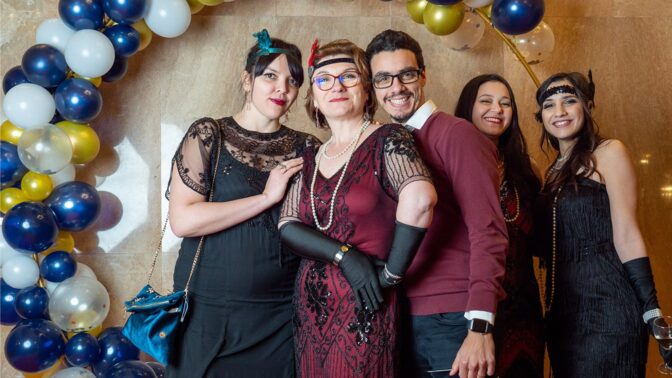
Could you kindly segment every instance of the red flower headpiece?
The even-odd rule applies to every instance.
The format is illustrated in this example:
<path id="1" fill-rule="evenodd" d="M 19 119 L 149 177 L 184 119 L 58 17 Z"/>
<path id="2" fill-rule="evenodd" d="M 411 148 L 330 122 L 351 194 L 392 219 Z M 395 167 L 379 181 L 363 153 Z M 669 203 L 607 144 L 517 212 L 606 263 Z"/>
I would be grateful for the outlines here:
<path id="1" fill-rule="evenodd" d="M 314 68 L 314 63 L 316 56 L 316 52 L 319 48 L 319 42 L 317 38 L 316 38 L 313 43 L 311 47 L 311 51 L 310 55 L 308 59 L 308 71 L 309 77 L 312 77 L 312 75 Z"/>

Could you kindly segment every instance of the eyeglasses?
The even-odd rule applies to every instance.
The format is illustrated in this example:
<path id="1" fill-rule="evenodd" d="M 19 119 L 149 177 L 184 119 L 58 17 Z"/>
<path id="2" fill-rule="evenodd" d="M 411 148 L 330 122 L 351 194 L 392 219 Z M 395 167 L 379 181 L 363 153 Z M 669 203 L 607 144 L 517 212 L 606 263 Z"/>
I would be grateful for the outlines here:
<path id="1" fill-rule="evenodd" d="M 320 90 L 325 91 L 332 89 L 337 79 L 343 87 L 348 88 L 356 86 L 360 81 L 360 76 L 359 72 L 355 71 L 346 71 L 337 76 L 325 73 L 316 76 L 313 80 L 313 84 L 314 82 Z"/>
<path id="2" fill-rule="evenodd" d="M 373 79 L 373 84 L 374 88 L 379 89 L 383 89 L 392 86 L 395 77 L 403 84 L 408 84 L 413 83 L 419 80 L 420 76 L 424 69 L 423 67 L 418 69 L 413 69 L 402 71 L 395 75 L 385 74 L 376 75 Z"/>

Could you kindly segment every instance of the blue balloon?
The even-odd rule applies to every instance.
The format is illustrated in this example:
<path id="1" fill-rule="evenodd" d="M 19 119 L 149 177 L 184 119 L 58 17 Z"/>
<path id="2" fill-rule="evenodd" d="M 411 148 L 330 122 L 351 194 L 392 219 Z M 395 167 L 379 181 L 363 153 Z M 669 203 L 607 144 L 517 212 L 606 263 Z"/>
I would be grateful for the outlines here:
<path id="1" fill-rule="evenodd" d="M 26 253 L 38 253 L 47 249 L 55 242 L 58 232 L 58 227 L 53 213 L 47 206 L 42 203 L 36 202 L 23 202 L 14 206 L 5 214 L 5 218 L 1 228 L 6 241 L 10 246 L 18 251 Z"/>
<path id="2" fill-rule="evenodd" d="M 122 57 L 117 57 L 114 61 L 113 65 L 109 71 L 104 75 L 102 76 L 102 80 L 106 82 L 113 82 L 121 79 L 127 73 L 128 67 L 127 59 Z"/>
<path id="3" fill-rule="evenodd" d="M 99 29 L 103 27 L 104 23 L 104 9 L 101 0 L 59 0 L 58 9 L 60 17 L 66 25 L 76 30 L 89 29 Z"/>
<path id="4" fill-rule="evenodd" d="M 43 288 L 35 285 L 23 289 L 18 292 L 15 302 L 15 308 L 18 315 L 25 319 L 49 319 L 48 309 L 49 299 L 48 292 Z"/>
<path id="5" fill-rule="evenodd" d="M 64 55 L 58 49 L 46 44 L 38 44 L 31 47 L 24 53 L 21 66 L 26 77 L 33 83 L 46 88 L 55 87 L 67 78 L 68 68 Z"/>
<path id="6" fill-rule="evenodd" d="M 77 263 L 70 253 L 63 251 L 57 251 L 51 253 L 43 259 L 40 265 L 40 275 L 49 282 L 61 282 L 68 278 L 72 277 L 76 273 Z"/>
<path id="7" fill-rule="evenodd" d="M 65 348 L 65 339 L 62 332 L 53 322 L 42 319 L 29 319 L 31 320 L 21 322 L 8 334 L 5 344 L 5 355 L 11 366 L 20 371 L 33 373 L 47 369 L 57 362 L 64 352 Z"/>
<path id="8" fill-rule="evenodd" d="M 47 198 L 43 202 L 53 213 L 59 228 L 66 231 L 80 231 L 84 229 L 94 222 L 99 214 L 101 206 L 100 196 L 94 187 L 84 182 L 76 181 L 70 181 L 57 186 Z"/>
<path id="9" fill-rule="evenodd" d="M 0 143 L 0 188 L 12 187 L 15 183 L 20 182 L 23 176 L 28 170 L 20 160 L 17 148 L 17 146 L 8 142 L 2 141 Z"/>
<path id="10" fill-rule="evenodd" d="M 84 332 L 75 334 L 67 343 L 65 350 L 65 358 L 68 363 L 73 366 L 83 367 L 88 365 L 95 361 L 99 358 L 101 351 L 98 341 L 95 337 Z"/>
<path id="11" fill-rule="evenodd" d="M 117 24 L 106 29 L 104 33 L 113 44 L 115 51 L 115 57 L 129 57 L 138 51 L 140 44 L 140 33 L 129 25 Z"/>
<path id="12" fill-rule="evenodd" d="M 63 81 L 57 88 L 54 96 L 56 108 L 63 118 L 78 123 L 88 123 L 97 117 L 102 109 L 103 103 L 102 96 L 94 84 L 87 80 L 79 78 L 73 78 Z"/>
<path id="13" fill-rule="evenodd" d="M 49 123 L 54 125 L 61 121 L 66 120 L 60 115 L 61 114 L 56 111 L 53 117 L 52 118 L 49 122 Z"/>
<path id="14" fill-rule="evenodd" d="M 164 366 L 157 362 L 152 361 L 145 363 L 150 367 L 151 367 L 154 372 L 155 373 L 157 378 L 165 378 L 166 374 L 166 369 Z"/>
<path id="15" fill-rule="evenodd" d="M 20 66 L 13 67 L 5 73 L 2 84 L 3 88 L 3 92 L 6 94 L 10 89 L 19 84 L 26 83 L 30 83 L 30 82 L 21 68 Z"/>
<path id="16" fill-rule="evenodd" d="M 124 361 L 115 365 L 106 372 L 104 376 L 106 378 L 157 378 L 156 373 L 155 375 L 154 370 L 145 363 L 140 361 Z"/>
<path id="17" fill-rule="evenodd" d="M 101 350 L 100 358 L 96 362 L 91 365 L 93 371 L 97 377 L 105 376 L 107 370 L 114 366 L 118 363 L 124 361 L 137 360 L 139 357 L 139 351 L 121 332 L 121 327 L 110 327 L 99 336 L 98 340 Z"/>
<path id="18" fill-rule="evenodd" d="M 526 33 L 532 30 L 542 21 L 545 9 L 544 0 L 494 0 L 491 11 L 491 17 L 493 24 L 496 28 L 504 33 L 512 35 L 517 35 Z"/>
<path id="19" fill-rule="evenodd" d="M 4 280 L 0 279 L 0 295 L 1 299 L 0 304 L 0 324 L 5 325 L 11 325 L 16 323 L 20 318 L 15 309 L 15 305 L 16 295 L 20 290 L 12 287 L 6 284 Z"/>
<path id="20" fill-rule="evenodd" d="M 104 10 L 110 18 L 120 24 L 132 24 L 145 17 L 149 6 L 149 2 L 145 0 L 104 0 L 103 2 Z"/>

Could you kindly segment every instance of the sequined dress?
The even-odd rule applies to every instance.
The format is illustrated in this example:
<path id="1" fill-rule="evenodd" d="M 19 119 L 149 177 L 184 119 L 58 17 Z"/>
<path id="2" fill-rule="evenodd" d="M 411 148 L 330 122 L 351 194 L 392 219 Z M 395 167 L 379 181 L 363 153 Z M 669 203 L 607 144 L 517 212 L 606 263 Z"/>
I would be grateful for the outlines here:
<path id="1" fill-rule="evenodd" d="M 397 376 L 397 290 L 386 289 L 384 307 L 376 313 L 358 308 L 350 286 L 337 266 L 303 258 L 300 265 L 295 287 L 295 331 L 294 335 L 298 374 L 302 377 L 374 377 L 389 378 Z M 332 238 L 351 245 L 371 257 L 386 259 L 393 237 L 398 193 L 409 183 L 419 180 L 429 180 L 429 173 L 414 146 L 412 137 L 402 126 L 392 124 L 383 126 L 374 131 L 355 151 L 335 201 L 333 224 L 325 233 Z M 310 185 L 315 166 L 315 150 L 306 152 L 303 171 L 300 179 L 291 188 L 282 213 L 282 220 L 298 220 L 311 226 L 315 225 L 310 203 Z M 331 177 L 324 177 L 318 172 L 315 185 L 315 202 L 318 219 L 323 226 L 328 222 L 329 202 L 341 173 L 341 169 Z"/>

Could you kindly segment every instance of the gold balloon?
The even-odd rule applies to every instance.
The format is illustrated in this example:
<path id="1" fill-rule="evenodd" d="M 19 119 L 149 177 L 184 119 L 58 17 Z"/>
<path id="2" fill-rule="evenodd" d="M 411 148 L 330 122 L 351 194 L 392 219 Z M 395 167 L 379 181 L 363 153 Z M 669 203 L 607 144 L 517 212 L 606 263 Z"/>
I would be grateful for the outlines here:
<path id="1" fill-rule="evenodd" d="M 23 132 L 23 129 L 16 126 L 8 120 L 5 120 L 0 127 L 0 140 L 5 141 L 11 143 L 15 145 L 19 143 L 18 142 Z"/>
<path id="2" fill-rule="evenodd" d="M 20 203 L 28 201 L 28 199 L 21 189 L 11 187 L 13 188 L 7 188 L 1 191 L 0 192 L 0 209 L 3 213 L 7 213 L 11 208 Z"/>
<path id="3" fill-rule="evenodd" d="M 74 250 L 74 244 L 75 246 L 73 235 L 69 232 L 63 231 L 59 231 L 56 240 L 52 246 L 48 249 L 42 252 L 43 256 L 46 256 L 56 251 L 64 251 L 70 253 Z"/>
<path id="4" fill-rule="evenodd" d="M 216 6 L 226 1 L 224 0 L 197 0 L 201 3 L 208 6 Z"/>
<path id="5" fill-rule="evenodd" d="M 49 175 L 44 174 L 32 171 L 28 171 L 23 177 L 21 181 L 21 189 L 27 198 L 34 201 L 41 201 L 49 196 L 53 188 L 53 183 Z"/>
<path id="6" fill-rule="evenodd" d="M 201 11 L 205 6 L 205 5 L 197 0 L 187 0 L 187 2 L 190 8 L 191 14 L 195 14 Z"/>
<path id="7" fill-rule="evenodd" d="M 71 163 L 76 164 L 82 164 L 90 162 L 98 155 L 100 148 L 100 141 L 96 133 L 91 127 L 86 124 L 80 124 L 68 121 L 61 121 L 55 125 L 67 134 L 71 142 L 73 151 Z"/>
<path id="8" fill-rule="evenodd" d="M 103 330 L 103 328 L 102 324 L 98 326 L 86 331 L 85 332 L 97 338 Z M 82 332 L 67 332 L 67 338 L 70 339 L 75 335 Z"/>
<path id="9" fill-rule="evenodd" d="M 423 18 L 426 28 L 432 33 L 438 35 L 446 35 L 451 33 L 458 29 L 464 18 L 464 7 L 463 3 L 459 3 L 452 5 L 438 5 L 429 3 L 423 13 Z"/>
<path id="10" fill-rule="evenodd" d="M 428 0 L 409 0 L 406 4 L 406 8 L 408 13 L 413 21 L 420 24 L 424 23 L 423 18 L 423 13 L 428 3 Z"/>
<path id="11" fill-rule="evenodd" d="M 73 77 L 78 78 L 84 79 L 90 81 L 94 86 L 99 87 L 102 83 L 102 77 L 100 77 L 92 78 L 79 75 L 80 74 L 73 73 Z"/>
<path id="12" fill-rule="evenodd" d="M 140 33 L 140 46 L 138 51 L 145 49 L 150 43 L 152 39 L 153 34 L 143 19 L 131 25 L 133 28 Z"/>

